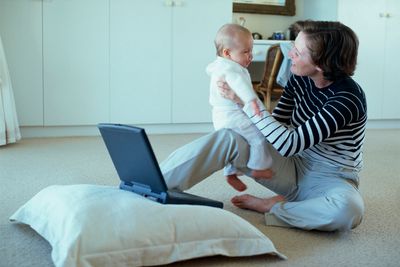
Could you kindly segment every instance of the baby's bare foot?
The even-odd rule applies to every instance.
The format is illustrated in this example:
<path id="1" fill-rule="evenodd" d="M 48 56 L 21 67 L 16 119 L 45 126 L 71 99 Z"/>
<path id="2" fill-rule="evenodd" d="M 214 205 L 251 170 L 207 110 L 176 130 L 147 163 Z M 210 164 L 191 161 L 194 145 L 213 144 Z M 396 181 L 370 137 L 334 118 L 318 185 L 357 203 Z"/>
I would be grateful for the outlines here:
<path id="1" fill-rule="evenodd" d="M 226 176 L 227 182 L 234 188 L 238 191 L 242 192 L 243 191 L 247 189 L 247 186 L 238 178 L 236 174 L 234 174 Z"/>
<path id="2" fill-rule="evenodd" d="M 263 170 L 252 170 L 251 175 L 253 178 L 264 179 L 269 179 L 273 177 L 274 173 L 272 170 L 273 169 L 267 169 Z"/>
<path id="3" fill-rule="evenodd" d="M 278 202 L 286 201 L 285 200 L 284 196 L 279 195 L 269 198 L 259 198 L 252 195 L 247 194 L 243 194 L 245 195 L 236 196 L 231 199 L 231 202 L 236 206 L 240 208 L 245 209 L 253 210 L 258 212 L 263 213 L 269 212 L 274 205 Z"/>

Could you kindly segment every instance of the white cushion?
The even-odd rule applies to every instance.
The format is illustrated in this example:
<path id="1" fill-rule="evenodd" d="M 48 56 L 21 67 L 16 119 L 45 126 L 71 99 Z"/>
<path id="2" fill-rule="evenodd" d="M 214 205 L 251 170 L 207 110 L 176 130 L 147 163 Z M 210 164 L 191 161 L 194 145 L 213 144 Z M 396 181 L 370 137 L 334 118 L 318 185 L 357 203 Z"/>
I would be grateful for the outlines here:
<path id="1" fill-rule="evenodd" d="M 133 193 L 121 190 L 115 187 L 90 185 L 71 185 L 67 186 L 50 186 L 41 191 L 13 214 L 9 220 L 28 224 L 48 241 L 52 247 L 52 258 L 56 266 L 130 266 L 159 265 L 193 258 L 213 255 L 244 256 L 272 253 L 281 257 L 286 258 L 277 251 L 271 241 L 262 233 L 249 223 L 231 212 L 221 209 L 203 206 L 179 205 L 163 205 L 146 199 Z"/>

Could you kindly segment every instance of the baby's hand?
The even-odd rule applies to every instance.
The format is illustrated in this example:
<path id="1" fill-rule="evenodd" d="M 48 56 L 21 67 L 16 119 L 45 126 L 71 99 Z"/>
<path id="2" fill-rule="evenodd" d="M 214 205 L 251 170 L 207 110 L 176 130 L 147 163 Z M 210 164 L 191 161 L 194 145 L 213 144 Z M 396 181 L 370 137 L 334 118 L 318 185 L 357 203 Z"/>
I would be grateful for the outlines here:
<path id="1" fill-rule="evenodd" d="M 257 116 L 261 117 L 261 112 L 256 99 L 255 99 L 251 101 L 250 100 L 250 104 L 254 112 Z"/>

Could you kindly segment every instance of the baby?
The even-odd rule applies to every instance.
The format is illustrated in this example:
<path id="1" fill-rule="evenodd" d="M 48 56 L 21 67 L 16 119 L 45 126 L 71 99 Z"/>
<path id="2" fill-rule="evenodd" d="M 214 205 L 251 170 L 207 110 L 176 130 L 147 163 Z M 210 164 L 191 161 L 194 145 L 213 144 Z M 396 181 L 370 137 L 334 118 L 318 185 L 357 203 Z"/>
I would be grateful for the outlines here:
<path id="1" fill-rule="evenodd" d="M 217 82 L 222 81 L 226 82 L 239 98 L 245 103 L 250 103 L 254 110 L 255 114 L 259 115 L 261 107 L 257 104 L 257 96 L 253 89 L 251 81 L 250 75 L 247 69 L 252 60 L 253 39 L 250 31 L 242 26 L 235 24 L 226 24 L 218 30 L 215 40 L 215 44 L 217 52 L 217 59 L 207 66 L 206 73 L 211 76 L 210 91 L 209 101 L 212 106 L 212 117 L 215 130 L 223 128 L 230 128 L 244 137 L 250 145 L 250 153 L 247 167 L 253 170 L 252 174 L 263 173 L 272 165 L 272 160 L 267 149 L 265 137 L 260 132 L 252 123 L 248 117 L 242 110 L 242 106 L 231 101 L 222 96 L 218 88 Z M 239 191 L 244 191 L 247 186 L 236 177 L 241 174 L 231 165 L 227 165 L 224 169 L 224 174 L 227 178 L 229 184 Z"/>

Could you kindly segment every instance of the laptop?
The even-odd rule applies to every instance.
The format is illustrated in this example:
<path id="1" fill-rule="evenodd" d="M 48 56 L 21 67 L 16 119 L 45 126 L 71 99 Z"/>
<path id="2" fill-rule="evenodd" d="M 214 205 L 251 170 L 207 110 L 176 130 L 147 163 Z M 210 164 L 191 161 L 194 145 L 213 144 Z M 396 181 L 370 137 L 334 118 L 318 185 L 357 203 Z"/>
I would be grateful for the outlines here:
<path id="1" fill-rule="evenodd" d="M 98 127 L 104 142 L 120 179 L 120 188 L 140 195 L 157 202 L 164 204 L 180 204 L 203 205 L 220 208 L 223 208 L 223 203 L 221 202 L 187 193 L 182 191 L 168 189 L 152 148 L 144 129 L 133 126 L 120 124 L 100 123 Z"/>

